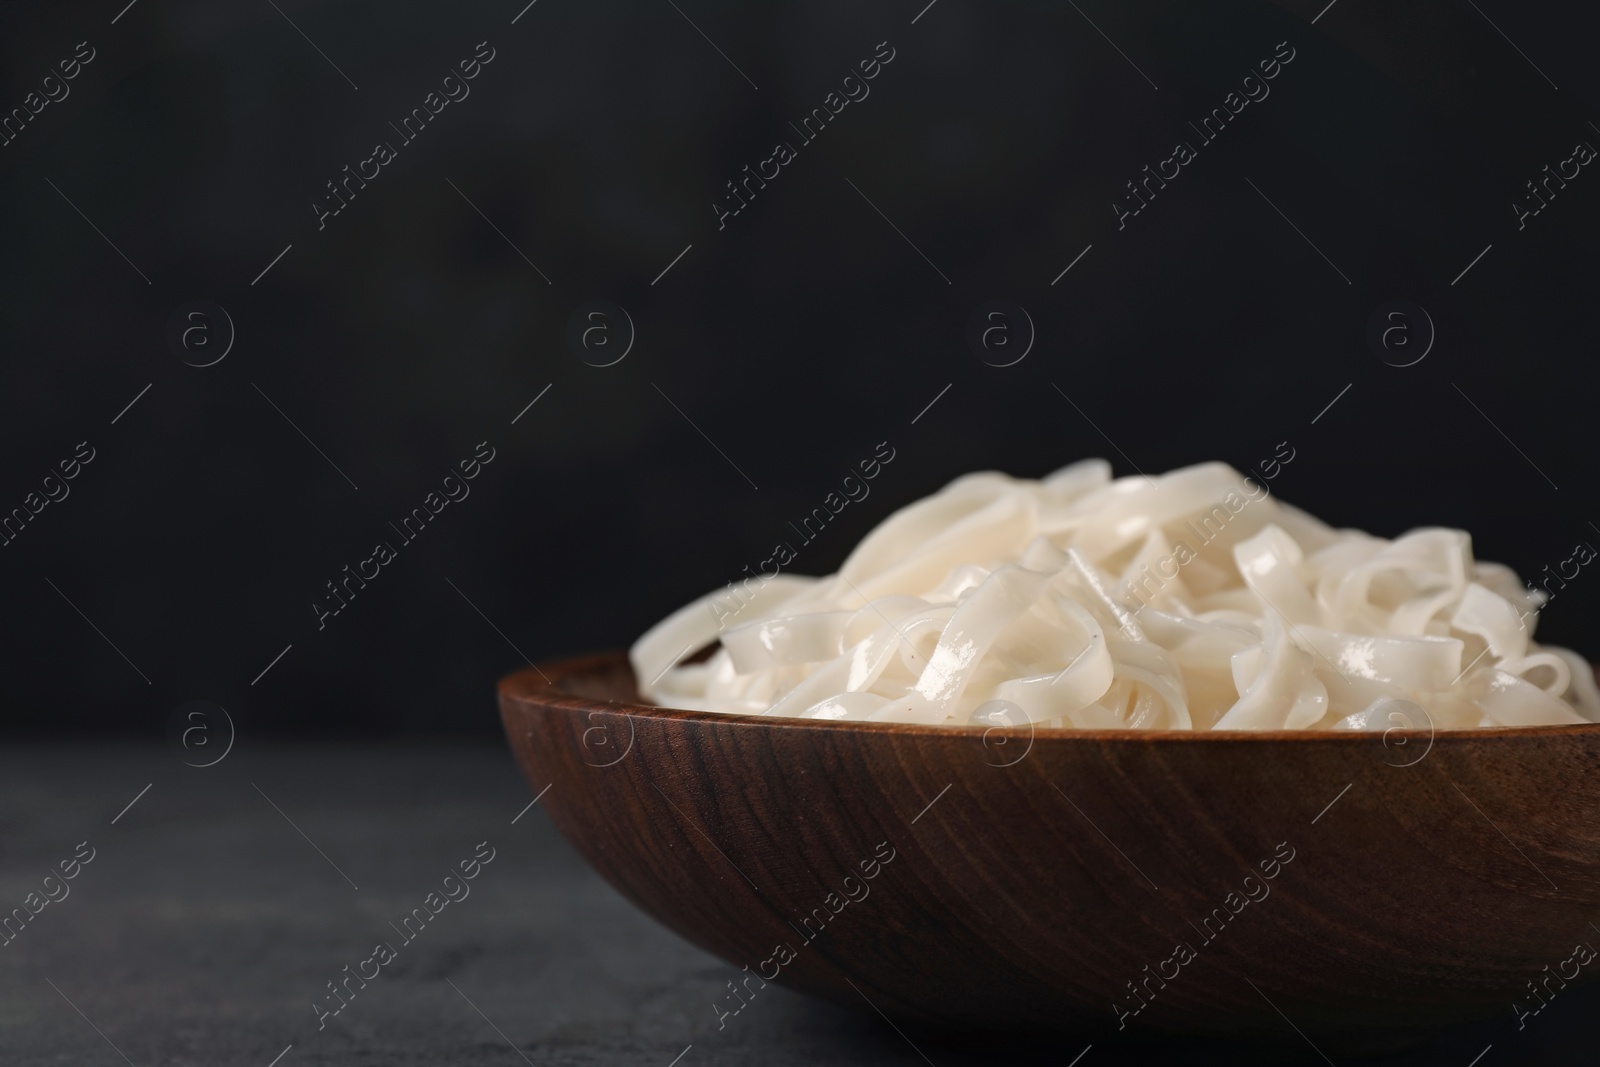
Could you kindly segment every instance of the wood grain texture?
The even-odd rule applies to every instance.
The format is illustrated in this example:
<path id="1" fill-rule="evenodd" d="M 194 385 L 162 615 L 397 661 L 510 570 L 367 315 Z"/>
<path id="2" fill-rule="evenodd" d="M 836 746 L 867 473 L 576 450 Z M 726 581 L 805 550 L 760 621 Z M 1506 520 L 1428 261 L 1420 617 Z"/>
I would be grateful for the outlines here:
<path id="1" fill-rule="evenodd" d="M 1600 943 L 1600 726 L 1374 734 L 1101 732 L 960 729 L 746 717 L 673 711 L 639 705 L 627 659 L 619 653 L 567 661 L 508 676 L 500 685 L 500 710 L 514 752 L 552 820 L 603 876 L 642 908 L 694 943 L 780 983 L 900 1018 L 964 1027 L 1092 1033 L 1140 1028 L 1315 1044 L 1327 1053 L 1402 1047 L 1459 1021 L 1539 1006 L 1527 983 L 1547 980 L 1582 942 Z M 1575 981 L 1600 973 L 1597 959 Z"/>

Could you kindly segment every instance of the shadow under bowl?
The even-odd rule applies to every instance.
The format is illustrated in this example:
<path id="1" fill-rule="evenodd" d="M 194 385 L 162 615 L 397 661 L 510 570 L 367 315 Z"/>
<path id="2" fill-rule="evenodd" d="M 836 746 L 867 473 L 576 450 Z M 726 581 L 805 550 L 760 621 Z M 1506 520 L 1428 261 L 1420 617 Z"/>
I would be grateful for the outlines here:
<path id="1" fill-rule="evenodd" d="M 1095 731 L 960 728 L 719 715 L 642 706 L 626 656 L 612 652 L 519 672 L 501 680 L 498 699 L 509 742 L 550 818 L 599 873 L 636 904 L 690 941 L 747 969 L 735 979 L 752 994 L 765 980 L 937 1027 L 1091 1035 L 1129 1028 L 1274 1042 L 1309 1041 L 1325 1052 L 1379 1052 L 1419 1043 L 1456 1024 L 1535 1005 L 1529 985 L 1600 973 L 1574 946 L 1600 941 L 1592 922 L 1600 896 L 1600 725 L 1376 733 Z"/>

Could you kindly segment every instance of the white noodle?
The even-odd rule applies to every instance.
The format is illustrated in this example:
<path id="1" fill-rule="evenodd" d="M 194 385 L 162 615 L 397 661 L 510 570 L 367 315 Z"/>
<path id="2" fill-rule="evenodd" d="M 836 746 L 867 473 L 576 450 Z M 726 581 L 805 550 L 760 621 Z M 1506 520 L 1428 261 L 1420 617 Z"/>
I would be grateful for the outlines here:
<path id="1" fill-rule="evenodd" d="M 1111 478 L 1108 463 L 1091 459 L 1034 482 L 989 472 L 969 475 L 890 516 L 863 540 L 836 575 L 818 579 L 779 575 L 720 590 L 683 607 L 640 638 L 629 653 L 645 698 L 665 706 L 711 712 L 964 726 L 1032 723 L 1047 728 L 1221 730 L 1385 730 L 1396 725 L 1444 729 L 1600 722 L 1600 696 L 1588 664 L 1568 650 L 1541 647 L 1530 639 L 1542 598 L 1502 565 L 1474 561 L 1467 533 L 1421 528 L 1392 541 L 1330 526 L 1283 503 L 1224 464 L 1202 464 L 1155 477 Z M 720 644 L 705 662 L 682 662 L 716 641 Z"/>

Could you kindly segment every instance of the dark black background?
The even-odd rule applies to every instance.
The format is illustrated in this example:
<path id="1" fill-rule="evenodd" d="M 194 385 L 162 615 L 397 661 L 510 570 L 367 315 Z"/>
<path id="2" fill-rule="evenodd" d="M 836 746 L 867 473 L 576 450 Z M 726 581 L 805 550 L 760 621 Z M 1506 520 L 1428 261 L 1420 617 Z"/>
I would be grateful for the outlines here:
<path id="1" fill-rule="evenodd" d="M 1557 3 L 1353 2 L 1324 3 L 1002 3 L 926 2 L 754 4 L 539 0 L 512 25 L 524 0 L 446 4 L 137 0 L 63 4 L 0 3 L 0 106 L 9 111 L 84 39 L 98 55 L 0 156 L 0 512 L 16 507 L 81 440 L 98 456 L 0 555 L 5 730 L 159 738 L 175 708 L 194 698 L 228 707 L 245 737 L 493 735 L 495 678 L 531 658 L 623 646 L 668 611 L 753 567 L 881 441 L 897 458 L 794 564 L 802 574 L 832 571 L 859 537 L 893 510 L 974 468 L 1037 476 L 1083 456 L 1106 455 L 1123 475 L 1220 458 L 1249 470 L 1287 441 L 1296 455 L 1272 488 L 1330 521 L 1392 535 L 1428 523 L 1471 529 L 1479 554 L 1534 574 L 1594 538 L 1593 299 L 1600 179 L 1589 167 L 1519 233 L 1511 206 L 1522 185 L 1586 140 L 1597 144 L 1594 11 Z M 349 607 L 319 631 L 311 603 L 485 439 L 497 458 Z M 1297 57 L 1197 160 L 1120 232 L 1111 204 L 1283 40 Z M 485 39 L 496 58 L 348 207 L 319 231 L 311 203 Z M 896 58 L 748 207 L 719 231 L 711 203 L 885 39 Z M 968 316 L 991 298 L 1020 303 L 1037 323 L 1037 346 L 1015 367 L 986 366 L 966 346 Z M 1417 366 L 1385 366 L 1363 339 L 1373 309 L 1398 298 L 1426 307 L 1439 339 Z M 573 309 L 600 298 L 626 307 L 638 340 L 617 366 L 586 366 L 565 340 Z M 165 340 L 173 310 L 196 298 L 226 307 L 238 341 L 219 365 L 188 367 Z M 1544 612 L 1540 636 L 1596 655 L 1598 578 L 1585 571 Z"/>

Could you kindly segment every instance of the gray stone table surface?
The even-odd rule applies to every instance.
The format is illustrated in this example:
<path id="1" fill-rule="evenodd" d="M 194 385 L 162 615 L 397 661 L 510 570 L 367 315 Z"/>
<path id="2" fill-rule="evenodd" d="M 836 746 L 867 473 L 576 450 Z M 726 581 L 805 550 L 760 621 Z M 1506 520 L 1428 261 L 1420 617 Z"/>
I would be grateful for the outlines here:
<path id="1" fill-rule="evenodd" d="M 1149 1046 L 1118 1038 L 1025 1045 L 897 1030 L 866 1007 L 856 1011 L 769 986 L 719 1027 L 715 1004 L 739 969 L 695 948 L 640 912 L 591 872 L 536 807 L 520 815 L 533 797 L 505 750 L 493 748 L 238 750 L 213 767 L 196 770 L 162 749 L 12 747 L 0 754 L 0 905 L 40 908 L 0 949 L 0 1064 L 10 1067 L 410 1065 L 702 1067 L 713 1065 L 904 1065 L 1077 1064 L 1321 1064 L 1322 1055 L 1304 1044 L 1276 1050 L 1176 1043 Z M 1519 1032 L 1510 1013 L 1387 1064 L 1478 1066 L 1594 1063 L 1596 989 L 1569 990 Z M 409 943 L 393 927 L 484 843 L 494 856 Z M 379 941 L 395 946 L 395 958 L 335 1016 L 318 1021 L 330 982 L 361 965 Z M 73 880 L 44 882 L 52 869 L 92 850 Z"/>

